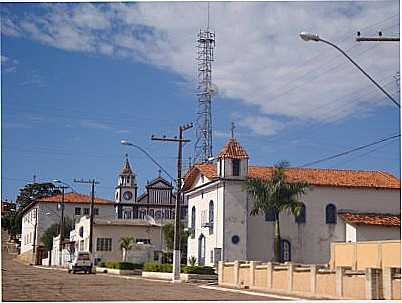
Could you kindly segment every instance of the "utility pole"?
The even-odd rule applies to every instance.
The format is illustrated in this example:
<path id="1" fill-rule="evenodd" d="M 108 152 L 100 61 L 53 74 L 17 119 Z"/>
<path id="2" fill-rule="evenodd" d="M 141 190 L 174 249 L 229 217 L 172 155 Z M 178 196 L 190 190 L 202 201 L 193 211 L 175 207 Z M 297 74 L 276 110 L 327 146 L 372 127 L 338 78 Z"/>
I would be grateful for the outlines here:
<path id="1" fill-rule="evenodd" d="M 172 282 L 180 282 L 180 265 L 181 261 L 180 248 L 180 221 L 181 199 L 181 195 L 182 179 L 181 175 L 182 169 L 182 148 L 183 142 L 190 142 L 190 140 L 183 138 L 183 133 L 184 131 L 193 127 L 192 123 L 179 126 L 179 138 L 175 137 L 165 137 L 167 136 L 160 137 L 156 137 L 152 134 L 151 140 L 163 141 L 178 142 L 178 148 L 177 171 L 177 188 L 175 208 L 175 217 L 174 240 L 173 263 L 173 275 Z"/>
<path id="2" fill-rule="evenodd" d="M 77 183 L 87 184 L 91 184 L 91 198 L 90 217 L 90 226 L 89 245 L 89 251 L 91 254 L 91 258 L 93 258 L 92 254 L 93 250 L 93 233 L 94 213 L 95 193 L 95 185 L 100 183 L 94 179 L 90 180 L 85 180 L 81 179 L 81 180 L 74 179 L 74 182 Z"/>
<path id="3" fill-rule="evenodd" d="M 70 187 L 68 186 L 58 186 L 62 191 L 62 197 L 60 205 L 61 213 L 59 231 L 59 266 L 62 266 L 62 243 L 64 240 L 64 206 L 65 189 Z"/>
<path id="4" fill-rule="evenodd" d="M 36 208 L 35 211 L 35 219 L 34 230 L 33 241 L 33 245 L 32 264 L 35 265 L 36 265 L 36 241 L 37 233 L 38 215 L 38 208 Z"/>

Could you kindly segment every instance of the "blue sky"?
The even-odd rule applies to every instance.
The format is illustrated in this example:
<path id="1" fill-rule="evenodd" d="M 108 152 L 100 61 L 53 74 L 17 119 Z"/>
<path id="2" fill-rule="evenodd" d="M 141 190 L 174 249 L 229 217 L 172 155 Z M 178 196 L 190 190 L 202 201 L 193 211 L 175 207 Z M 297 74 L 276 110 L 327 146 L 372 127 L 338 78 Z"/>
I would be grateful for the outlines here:
<path id="1" fill-rule="evenodd" d="M 95 178 L 101 182 L 96 189 L 97 195 L 112 199 L 117 176 L 126 152 L 136 173 L 141 193 L 145 182 L 157 176 L 158 168 L 139 151 L 119 145 L 120 139 L 128 139 L 146 149 L 174 176 L 178 146 L 171 143 L 151 142 L 150 135 L 176 135 L 179 124 L 195 121 L 197 107 L 196 90 L 195 40 L 197 32 L 206 23 L 206 3 L 185 3 L 67 4 L 1 4 L 2 26 L 1 38 L 2 198 L 15 199 L 19 189 L 36 175 L 40 182 L 58 178 L 70 183 L 75 178 Z M 399 101 L 399 90 L 393 77 L 399 70 L 399 43 L 354 43 L 355 32 L 359 30 L 365 35 L 376 35 L 379 29 L 392 37 L 399 33 L 399 5 L 397 1 L 378 2 L 300 3 L 211 3 L 211 26 L 215 29 L 217 38 L 213 78 L 220 91 L 213 101 L 214 154 L 218 152 L 228 138 L 231 121 L 236 123 L 236 137 L 248 150 L 251 164 L 270 165 L 286 158 L 293 165 L 299 165 L 392 135 L 399 133 L 399 113 L 389 101 L 341 55 L 324 44 L 303 42 L 297 35 L 302 30 L 316 32 L 342 47 Z M 320 163 L 318 167 L 383 170 L 400 177 L 400 140 L 395 140 L 331 161 Z M 89 187 L 75 184 L 74 189 L 89 194 Z M 190 143 L 183 152 L 187 157 L 194 150 Z M 188 136 L 194 140 L 194 131 L 188 131 Z"/>

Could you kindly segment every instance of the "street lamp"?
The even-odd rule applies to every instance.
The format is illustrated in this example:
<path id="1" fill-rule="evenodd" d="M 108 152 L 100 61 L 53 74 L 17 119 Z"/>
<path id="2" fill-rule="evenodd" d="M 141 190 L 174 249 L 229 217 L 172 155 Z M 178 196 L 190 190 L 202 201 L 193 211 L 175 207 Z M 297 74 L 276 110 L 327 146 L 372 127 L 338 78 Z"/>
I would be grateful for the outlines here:
<path id="1" fill-rule="evenodd" d="M 121 140 L 120 142 L 122 145 L 131 146 L 139 150 L 143 153 L 156 165 L 172 180 L 175 182 L 176 182 L 175 178 L 174 178 L 158 163 L 146 150 L 139 146 L 130 142 L 127 140 Z"/>
<path id="2" fill-rule="evenodd" d="M 319 35 L 314 33 L 302 32 L 300 34 L 301 39 L 305 41 L 314 41 L 318 42 L 320 41 L 329 45 L 333 47 L 343 54 L 348 60 L 352 63 L 375 85 L 399 108 L 400 108 L 400 104 L 383 88 L 369 75 L 349 56 L 340 48 L 336 45 L 319 37 Z"/>
<path id="3" fill-rule="evenodd" d="M 59 233 L 59 265 L 62 266 L 62 243 L 64 239 L 64 201 L 65 191 L 63 191 L 67 188 L 71 188 L 71 186 L 64 182 L 58 179 L 54 179 L 53 182 L 55 183 L 62 184 L 66 184 L 64 185 L 58 186 L 62 191 L 62 199 L 60 205 L 61 212 Z"/>

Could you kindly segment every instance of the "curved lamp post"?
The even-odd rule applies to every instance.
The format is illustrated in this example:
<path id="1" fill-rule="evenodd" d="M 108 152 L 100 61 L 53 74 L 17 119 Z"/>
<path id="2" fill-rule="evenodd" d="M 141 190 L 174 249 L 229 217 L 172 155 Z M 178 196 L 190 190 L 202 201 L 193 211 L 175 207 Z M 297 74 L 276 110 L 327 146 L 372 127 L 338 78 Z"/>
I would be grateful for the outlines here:
<path id="1" fill-rule="evenodd" d="M 176 183 L 176 180 L 151 156 L 146 150 L 139 146 L 130 142 L 127 140 L 121 140 L 121 142 L 120 142 L 122 145 L 131 146 L 139 150 L 143 153 L 156 165 L 174 182 Z"/>
<path id="2" fill-rule="evenodd" d="M 343 54 L 346 58 L 358 68 L 366 77 L 370 79 L 372 83 L 384 93 L 398 108 L 400 108 L 400 104 L 383 88 L 369 75 L 349 56 L 340 48 L 336 45 L 330 42 L 320 38 L 318 34 L 311 33 L 305 32 L 301 32 L 300 35 L 301 39 L 305 41 L 314 41 L 318 42 L 320 41 L 329 45 L 333 47 Z"/>

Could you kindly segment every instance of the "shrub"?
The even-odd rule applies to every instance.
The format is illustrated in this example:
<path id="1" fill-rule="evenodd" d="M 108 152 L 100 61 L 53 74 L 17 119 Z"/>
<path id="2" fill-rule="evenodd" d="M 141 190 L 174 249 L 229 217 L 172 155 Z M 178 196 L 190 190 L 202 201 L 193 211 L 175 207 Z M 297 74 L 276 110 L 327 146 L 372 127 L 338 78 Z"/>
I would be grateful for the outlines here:
<path id="1" fill-rule="evenodd" d="M 215 274 L 214 268 L 207 266 L 185 266 L 182 270 L 183 273 L 194 274 L 204 274 L 211 275 Z"/>
<path id="2" fill-rule="evenodd" d="M 143 271 L 156 272 L 172 272 L 173 266 L 172 268 L 172 264 L 168 264 L 150 263 L 145 263 L 143 269 L 145 270 Z"/>
<path id="3" fill-rule="evenodd" d="M 101 261 L 99 264 L 100 267 L 104 267 L 112 269 L 131 270 L 137 269 L 141 269 L 143 268 L 143 264 L 133 263 L 129 262 L 125 262 L 107 261 Z"/>
<path id="4" fill-rule="evenodd" d="M 203 267 L 197 266 L 186 266 L 182 265 L 181 268 L 181 272 L 183 273 L 196 274 L 208 274 L 210 275 L 215 274 L 214 270 L 212 267 L 204 266 Z M 173 265 L 171 264 L 148 263 L 145 263 L 143 267 L 143 270 L 149 272 L 167 272 L 172 273 L 173 271 Z"/>

